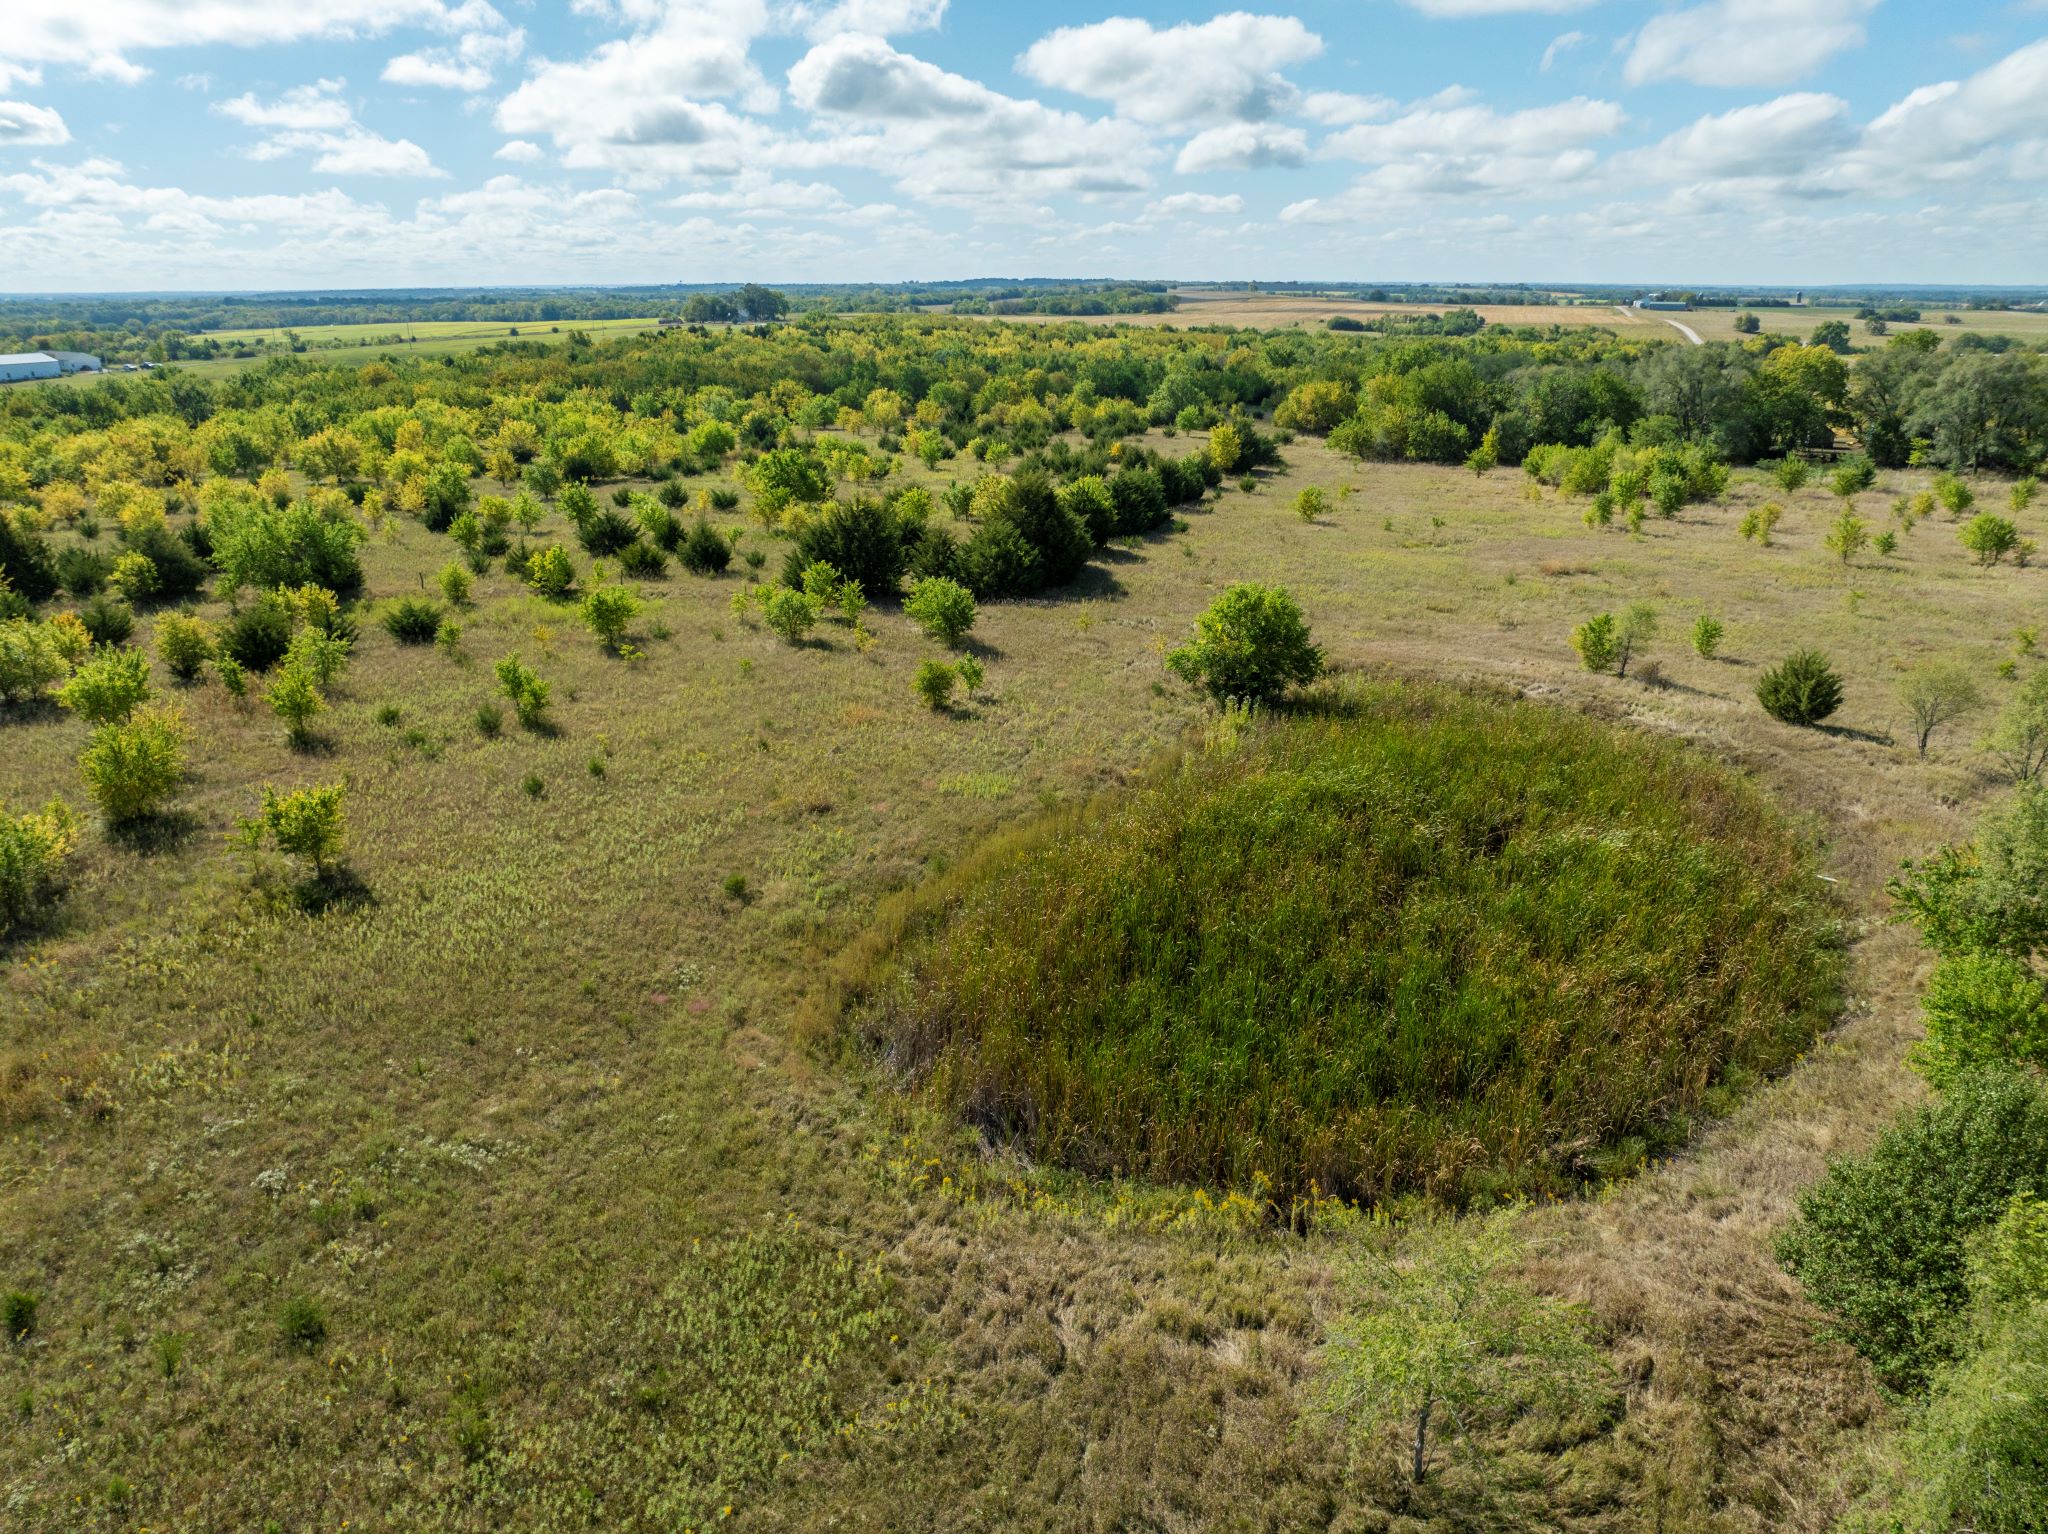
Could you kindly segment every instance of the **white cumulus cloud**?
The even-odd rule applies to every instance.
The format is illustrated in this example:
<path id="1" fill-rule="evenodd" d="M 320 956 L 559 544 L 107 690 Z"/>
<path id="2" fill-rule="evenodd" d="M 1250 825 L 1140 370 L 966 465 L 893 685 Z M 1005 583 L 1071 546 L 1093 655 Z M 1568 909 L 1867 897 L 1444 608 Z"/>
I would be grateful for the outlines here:
<path id="1" fill-rule="evenodd" d="M 443 175 L 423 148 L 409 139 L 390 140 L 362 126 L 341 94 L 346 84 L 342 79 L 326 79 L 292 88 L 267 101 L 248 93 L 216 104 L 212 110 L 247 126 L 265 130 L 267 135 L 247 151 L 251 158 L 265 161 L 308 155 L 312 170 L 328 174 L 393 177 L 439 177 Z"/>
<path id="2" fill-rule="evenodd" d="M 1840 52 L 1862 46 L 1866 39 L 1865 20 L 1879 0 L 1712 0 L 1708 3 L 1666 12 L 1647 21 L 1637 33 L 1625 66 L 1625 77 L 1632 86 L 1669 78 L 1703 85 L 1731 87 L 1786 84 L 1804 78 Z"/>
<path id="3" fill-rule="evenodd" d="M 1032 45 L 1018 60 L 1019 70 L 1041 84 L 1109 101 L 1121 115 L 1146 123 L 1170 124 L 1225 120 L 1260 121 L 1291 107 L 1298 93 L 1279 71 L 1315 57 L 1322 51 L 1322 40 L 1293 17 L 1231 12 L 1202 23 L 1156 28 L 1146 21 L 1121 16 L 1093 24 L 1060 28 Z"/>
<path id="4" fill-rule="evenodd" d="M 788 164 L 856 164 L 890 175 L 911 195 L 1018 210 L 1034 199 L 1057 195 L 1110 195 L 1144 190 L 1150 180 L 1144 168 L 1158 153 L 1141 129 L 1116 119 L 1093 119 L 1004 94 L 896 49 L 878 36 L 846 34 L 816 46 L 793 66 L 788 76 L 792 101 L 834 130 L 830 136 L 784 145 L 780 154 Z"/>
<path id="5" fill-rule="evenodd" d="M 396 84 L 434 88 L 447 88 L 475 94 L 491 85 L 497 67 L 515 60 L 524 49 L 525 35 L 523 29 L 514 28 L 506 32 L 466 32 L 453 47 L 429 49 L 396 56 L 387 63 L 381 75 L 385 81 Z"/>
<path id="6" fill-rule="evenodd" d="M 0 24 L 0 73 L 43 64 L 62 64 L 122 83 L 135 83 L 148 72 L 129 55 L 176 47 L 255 46 L 337 37 L 375 36 L 406 25 L 448 32 L 502 29 L 502 16 L 480 0 L 234 0 L 8 0 Z"/>
<path id="7" fill-rule="evenodd" d="M 71 136 L 60 114 L 53 109 L 18 101 L 0 101 L 0 147 L 60 145 L 69 141 Z"/>
<path id="8" fill-rule="evenodd" d="M 1231 123 L 1207 129 L 1191 138 L 1181 149 L 1175 161 L 1175 170 L 1182 174 L 1194 174 L 1302 166 L 1308 159 L 1307 134 L 1298 128 L 1256 123 Z"/>

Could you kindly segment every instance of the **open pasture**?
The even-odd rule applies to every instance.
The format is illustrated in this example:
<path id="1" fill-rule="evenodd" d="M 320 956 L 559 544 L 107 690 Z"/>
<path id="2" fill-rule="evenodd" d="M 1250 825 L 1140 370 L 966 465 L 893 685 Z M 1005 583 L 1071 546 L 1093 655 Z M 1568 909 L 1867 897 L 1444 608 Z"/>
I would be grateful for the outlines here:
<path id="1" fill-rule="evenodd" d="M 591 335 L 639 333 L 655 326 L 653 319 L 589 319 L 566 321 L 489 322 L 469 321 L 400 321 L 216 330 L 203 334 L 226 345 L 259 340 L 273 347 L 287 347 L 293 335 L 308 348 L 333 349 L 470 342 L 479 344 L 511 338 L 549 339 L 574 329 Z"/>
<path id="2" fill-rule="evenodd" d="M 1865 321 L 1856 318 L 1856 308 L 1812 305 L 1794 308 L 1700 309 L 1675 316 L 1693 327 L 1706 340 L 1742 340 L 1735 328 L 1736 315 L 1754 312 L 1764 333 L 1810 339 L 1817 326 L 1831 320 L 1849 324 L 1852 344 L 1858 347 L 1882 346 L 1888 337 L 1872 335 Z M 1888 324 L 1889 337 L 1916 329 L 1930 330 L 1945 340 L 1963 334 L 2010 337 L 2027 343 L 2048 339 L 2048 312 L 1979 310 L 1928 305 L 1920 306 L 1923 318 L 1917 322 L 1893 321 Z M 1946 323 L 1949 314 L 1955 315 L 1956 324 Z"/>

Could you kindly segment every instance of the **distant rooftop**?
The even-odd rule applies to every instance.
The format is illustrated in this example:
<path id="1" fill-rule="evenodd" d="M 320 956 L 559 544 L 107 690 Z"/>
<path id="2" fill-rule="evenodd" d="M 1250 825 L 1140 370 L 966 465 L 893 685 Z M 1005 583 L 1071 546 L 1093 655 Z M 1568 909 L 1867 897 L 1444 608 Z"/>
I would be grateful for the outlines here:
<path id="1" fill-rule="evenodd" d="M 55 362 L 59 359 L 50 353 L 42 351 L 8 354 L 0 354 L 0 366 L 37 362 Z"/>

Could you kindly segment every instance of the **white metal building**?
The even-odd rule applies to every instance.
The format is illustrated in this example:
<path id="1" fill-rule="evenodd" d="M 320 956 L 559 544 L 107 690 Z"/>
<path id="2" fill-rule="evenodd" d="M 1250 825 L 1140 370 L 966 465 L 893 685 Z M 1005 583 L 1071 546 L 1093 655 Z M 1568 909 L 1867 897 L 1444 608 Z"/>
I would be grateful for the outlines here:
<path id="1" fill-rule="evenodd" d="M 51 356 L 59 363 L 61 371 L 67 374 L 78 372 L 95 372 L 102 371 L 102 362 L 98 356 L 81 352 L 65 351 L 52 351 L 47 354 Z"/>
<path id="2" fill-rule="evenodd" d="M 0 354 L 0 383 L 32 379 L 56 378 L 64 371 L 57 358 L 46 352 Z"/>

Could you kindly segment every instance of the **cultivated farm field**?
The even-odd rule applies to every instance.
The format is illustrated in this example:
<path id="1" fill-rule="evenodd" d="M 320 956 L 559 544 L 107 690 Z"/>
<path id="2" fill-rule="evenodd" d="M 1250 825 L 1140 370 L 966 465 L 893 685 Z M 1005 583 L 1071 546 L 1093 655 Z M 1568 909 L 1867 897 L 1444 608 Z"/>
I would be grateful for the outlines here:
<path id="1" fill-rule="evenodd" d="M 482 559 L 459 604 L 440 595 L 456 543 L 395 503 L 365 520 L 359 638 L 296 746 L 261 693 L 153 677 L 191 726 L 189 781 L 147 834 L 83 834 L 63 915 L 7 951 L 0 979 L 0 1285 L 36 1296 L 33 1325 L 0 1353 L 13 1420 L 0 1500 L 21 1527 L 99 1529 L 1333 1529 L 1824 1530 L 1876 1476 L 1897 1413 L 1771 1252 L 1799 1192 L 1926 1090 L 1904 1063 L 1928 959 L 1883 895 L 1898 862 L 1958 838 L 2004 790 L 1974 742 L 2040 661 L 2023 635 L 2048 609 L 2048 572 L 1975 560 L 1943 513 L 1908 522 L 1890 554 L 1828 547 L 1842 498 L 1738 468 L 1719 495 L 1626 525 L 1588 526 L 1588 500 L 1513 469 L 1365 461 L 1305 432 L 1144 532 L 1107 541 L 1069 585 L 983 605 L 964 646 L 986 676 L 938 708 L 912 690 L 921 663 L 952 655 L 888 600 L 785 641 L 744 594 L 779 572 L 805 521 L 768 509 L 744 451 L 676 479 L 734 533 L 725 570 L 600 575 L 556 495 L 523 539 L 575 551 L 569 601 Z M 1799 889 L 1846 934 L 1846 1003 L 1825 1033 L 1706 1094 L 1680 1136 L 1510 1210 L 1524 1283 L 1583 1308 L 1600 1386 L 1554 1410 L 1474 1421 L 1478 1460 L 1415 1488 L 1311 1405 L 1360 1220 L 1399 1248 L 1432 1229 L 1411 1197 L 1348 1216 L 1318 1196 L 1267 1205 L 1251 1180 L 1089 1175 L 950 1114 L 842 1025 L 841 989 L 891 913 L 1016 829 L 1157 780 L 1166 759 L 1252 749 L 1281 722 L 1205 702 L 1164 661 L 1226 587 L 1250 580 L 1291 592 L 1334 674 L 1317 697 L 1399 683 L 1568 716 L 1593 762 L 1601 728 L 1735 777 L 1809 857 Z M 282 859 L 240 836 L 266 788 L 347 785 L 346 875 L 309 900 Z M 0 799 L 15 811 L 79 792 L 86 723 L 46 703 L 0 721 Z M 940 529 L 970 539 L 987 515 L 945 493 L 981 476 L 971 456 L 892 455 L 875 426 L 842 417 L 786 439 L 891 460 L 883 484 L 928 489 Z M 1809 645 L 1834 659 L 1846 698 L 1820 730 L 1776 723 L 1756 705 L 1762 668 Z M 1897 693 L 1906 670 L 1938 661 L 1976 678 L 1984 700 L 1918 751 Z M 1590 617 L 1641 603 L 1658 629 L 1627 678 L 1584 669 L 1570 637 Z M 574 594 L 616 582 L 641 602 L 615 645 L 585 628 Z M 496 662 L 515 654 L 552 688 L 533 729 L 506 715 Z M 1935 475 L 1902 467 L 1849 498 L 1875 524 Z M 403 599 L 433 600 L 455 633 L 407 644 L 381 621 Z M 598 504 L 649 508 L 666 479 L 626 471 L 597 483 Z M 1202 451 L 1209 435 L 1138 425 L 1116 451 Z M 1711 658 L 1685 638 L 1701 614 L 1723 626 Z M 224 626 L 231 601 L 208 589 L 191 611 Z M 1767 503 L 1781 511 L 1763 542 L 1740 530 Z M 2002 505 L 2009 481 L 1978 474 L 1977 500 Z M 309 453 L 283 489 L 314 490 Z M 484 469 L 468 494 L 514 490 Z"/>

